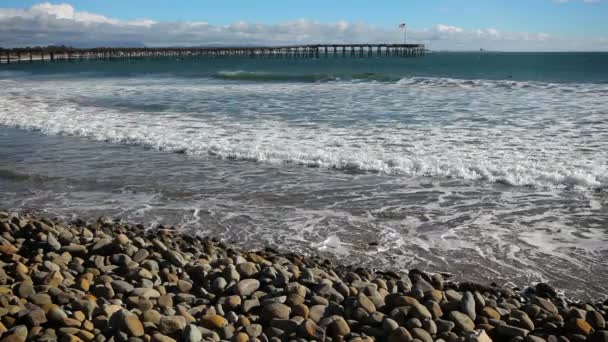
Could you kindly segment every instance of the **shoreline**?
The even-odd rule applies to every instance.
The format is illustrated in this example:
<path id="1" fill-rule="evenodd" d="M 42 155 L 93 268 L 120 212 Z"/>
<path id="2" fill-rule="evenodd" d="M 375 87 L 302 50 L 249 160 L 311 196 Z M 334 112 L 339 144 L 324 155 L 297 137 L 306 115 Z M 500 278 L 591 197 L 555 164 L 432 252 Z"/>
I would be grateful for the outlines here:
<path id="1" fill-rule="evenodd" d="M 561 296 L 550 285 L 542 283 L 525 289 L 465 282 L 456 283 L 444 278 L 442 274 L 411 270 L 407 272 L 384 272 L 339 265 L 321 257 L 283 253 L 270 248 L 259 251 L 238 250 L 212 239 L 184 235 L 172 228 L 147 229 L 143 226 L 102 219 L 92 222 L 77 221 L 70 223 L 27 214 L 10 213 L 0 210 L 0 341 L 52 340 L 81 341 L 200 341 L 204 340 L 255 341 L 276 340 L 449 342 L 476 341 L 552 341 L 608 341 L 606 326 L 608 302 L 578 302 Z"/>

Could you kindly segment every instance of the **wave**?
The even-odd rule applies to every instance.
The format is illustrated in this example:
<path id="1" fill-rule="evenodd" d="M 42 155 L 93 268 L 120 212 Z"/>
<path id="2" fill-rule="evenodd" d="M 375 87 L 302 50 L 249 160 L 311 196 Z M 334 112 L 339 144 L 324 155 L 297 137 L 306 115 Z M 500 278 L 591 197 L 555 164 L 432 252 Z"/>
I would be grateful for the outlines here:
<path id="1" fill-rule="evenodd" d="M 321 146 L 310 148 L 300 146 L 295 142 L 276 141 L 269 144 L 259 145 L 247 141 L 237 142 L 222 139 L 214 140 L 198 140 L 183 134 L 181 130 L 167 127 L 166 123 L 155 122 L 156 129 L 143 126 L 133 127 L 120 127 L 109 120 L 104 123 L 102 118 L 85 122 L 79 120 L 59 121 L 54 119 L 44 122 L 29 119 L 21 120 L 10 120 L 0 115 L 0 124 L 51 134 L 82 136 L 98 141 L 135 145 L 175 153 L 261 163 L 298 165 L 307 167 L 329 169 L 349 173 L 376 173 L 397 176 L 464 180 L 490 182 L 504 185 L 549 188 L 602 188 L 608 184 L 608 176 L 604 170 L 540 167 L 534 163 L 504 164 L 499 161 L 493 163 L 485 161 L 463 160 L 458 157 L 452 159 L 433 156 L 402 155 L 398 157 L 387 158 L 380 152 L 338 150 Z M 0 176 L 25 180 L 30 176 L 0 172 Z"/>
<path id="2" fill-rule="evenodd" d="M 213 78 L 219 79 L 241 81 L 264 82 L 296 82 L 315 83 L 322 82 L 345 81 L 363 82 L 368 81 L 387 82 L 399 80 L 397 78 L 378 73 L 365 73 L 343 74 L 334 74 L 330 73 L 326 74 L 321 73 L 299 74 L 294 74 L 275 72 L 249 71 L 237 70 L 233 71 L 229 70 L 222 70 L 213 75 Z"/>
<path id="3" fill-rule="evenodd" d="M 460 179 L 518 186 L 558 188 L 604 188 L 608 185 L 603 138 L 608 124 L 601 112 L 604 103 L 596 97 L 580 97 L 572 108 L 570 99 L 552 91 L 524 93 L 514 92 L 482 92 L 483 99 L 459 104 L 443 102 L 447 95 L 459 100 L 467 98 L 467 91 L 437 90 L 434 85 L 424 93 L 407 91 L 402 85 L 380 86 L 364 83 L 353 85 L 326 83 L 313 87 L 294 85 L 286 91 L 285 85 L 249 84 L 226 88 L 224 84 L 205 84 L 195 83 L 169 87 L 165 84 L 126 85 L 112 80 L 83 80 L 44 84 L 28 83 L 15 86 L 14 91 L 0 99 L 0 124 L 51 134 L 82 136 L 93 140 L 136 145 L 166 151 L 200 156 L 276 164 L 288 164 L 335 170 L 350 173 L 377 173 L 410 177 L 426 177 L 442 179 Z M 149 105 L 168 103 L 164 111 L 136 107 L 112 108 L 111 104 L 122 98 Z M 413 83 L 444 84 L 452 82 L 483 86 L 471 81 L 444 79 L 409 79 Z M 97 99 L 101 101 L 72 101 L 70 96 Z M 594 142 L 588 139 L 589 134 L 595 134 Z M 355 93 L 357 103 L 352 102 Z"/>
<path id="4" fill-rule="evenodd" d="M 447 88 L 470 89 L 486 89 L 509 90 L 545 90 L 556 91 L 564 93 L 581 93 L 603 95 L 608 95 L 608 85 L 595 83 L 558 83 L 535 81 L 509 80 L 473 79 L 462 79 L 442 77 L 405 77 L 398 80 L 396 84 L 400 86 L 413 87 L 432 87 Z"/>
<path id="5" fill-rule="evenodd" d="M 35 175 L 17 172 L 5 169 L 0 169 L 0 179 L 3 179 L 16 182 L 25 182 L 30 181 L 39 182 L 43 182 L 54 178 L 40 175 Z"/>
<path id="6" fill-rule="evenodd" d="M 368 82 L 377 82 L 397 85 L 403 87 L 433 88 L 480 89 L 492 89 L 505 91 L 514 90 L 541 90 L 554 92 L 604 96 L 608 96 L 608 84 L 590 83 L 553 83 L 549 82 L 514 80 L 506 79 L 502 80 L 482 79 L 463 79 L 443 77 L 403 77 L 378 73 L 328 74 L 319 73 L 301 74 L 293 74 L 277 72 L 230 70 L 224 70 L 213 74 L 212 78 L 223 80 L 259 82 L 297 82 L 310 83 L 343 82 L 355 83 Z"/>

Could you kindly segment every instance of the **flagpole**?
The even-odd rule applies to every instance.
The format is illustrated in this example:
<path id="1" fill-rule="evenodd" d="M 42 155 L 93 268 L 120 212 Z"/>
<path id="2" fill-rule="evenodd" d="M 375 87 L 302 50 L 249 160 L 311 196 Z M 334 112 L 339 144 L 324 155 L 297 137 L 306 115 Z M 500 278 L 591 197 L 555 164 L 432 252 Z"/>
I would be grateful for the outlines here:
<path id="1" fill-rule="evenodd" d="M 407 27 L 408 26 L 404 25 L 404 45 L 408 43 L 406 43 L 407 39 Z"/>

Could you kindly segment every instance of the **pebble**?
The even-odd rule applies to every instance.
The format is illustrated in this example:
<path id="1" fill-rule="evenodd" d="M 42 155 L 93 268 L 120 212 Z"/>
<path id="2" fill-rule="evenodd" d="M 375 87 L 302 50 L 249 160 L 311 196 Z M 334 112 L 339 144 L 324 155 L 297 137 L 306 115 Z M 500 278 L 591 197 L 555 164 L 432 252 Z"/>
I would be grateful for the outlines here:
<path id="1" fill-rule="evenodd" d="M 228 321 L 223 317 L 219 315 L 207 315 L 202 318 L 202 321 L 203 325 L 209 328 L 213 328 L 217 329 L 222 328 L 228 325 Z"/>
<path id="2" fill-rule="evenodd" d="M 532 302 L 539 306 L 542 309 L 554 315 L 558 314 L 558 312 L 557 308 L 553 303 L 546 299 L 538 297 L 533 297 Z"/>
<path id="3" fill-rule="evenodd" d="M 476 305 L 475 300 L 472 293 L 468 291 L 466 291 L 461 301 L 461 311 L 466 314 L 474 321 L 476 318 Z"/>
<path id="4" fill-rule="evenodd" d="M 389 336 L 388 341 L 391 342 L 409 342 L 413 341 L 413 337 L 412 336 L 407 329 L 403 328 L 404 327 L 399 327 L 399 328 L 393 331 Z"/>
<path id="5" fill-rule="evenodd" d="M 110 220 L 102 220 L 89 224 L 79 222 L 67 224 L 46 219 L 44 223 L 27 215 L 5 214 L 0 213 L 0 341 L 24 341 L 28 339 L 46 341 L 191 341 L 325 341 L 485 342 L 500 341 L 523 342 L 608 342 L 605 319 L 608 306 L 606 302 L 587 303 L 568 300 L 547 284 L 539 284 L 531 291 L 508 287 L 485 286 L 471 283 L 452 283 L 440 274 L 428 274 L 422 271 L 378 273 L 359 267 L 341 268 L 322 258 L 280 253 L 271 249 L 255 252 L 241 252 L 209 239 L 182 235 L 170 228 L 151 230 Z"/>
<path id="6" fill-rule="evenodd" d="M 240 276 L 244 278 L 248 278 L 252 277 L 257 274 L 258 270 L 256 264 L 255 264 L 251 262 L 246 262 L 236 265 L 236 269 Z"/>
<path id="7" fill-rule="evenodd" d="M 290 315 L 291 309 L 286 305 L 279 303 L 271 303 L 264 306 L 261 311 L 260 315 L 261 321 L 269 322 L 275 318 L 284 319 L 288 319 Z"/>
<path id="8" fill-rule="evenodd" d="M 142 323 L 137 316 L 137 315 L 128 313 L 130 314 L 124 314 L 123 322 L 129 335 L 129 336 L 136 337 L 140 337 L 144 335 L 144 327 Z"/>
<path id="9" fill-rule="evenodd" d="M 417 339 L 423 342 L 433 342 L 433 338 L 432 337 L 428 332 L 423 329 L 419 328 L 415 328 L 413 329 L 412 330 L 412 336 Z"/>
<path id="10" fill-rule="evenodd" d="M 449 317 L 454 324 L 455 324 L 455 328 L 460 331 L 467 332 L 473 331 L 475 327 L 474 323 L 469 316 L 463 313 L 456 311 L 452 311 L 449 313 Z"/>
<path id="11" fill-rule="evenodd" d="M 125 281 L 121 280 L 113 280 L 111 284 L 112 287 L 115 293 L 125 293 L 127 294 L 133 291 L 134 287 L 133 285 Z"/>
<path id="12" fill-rule="evenodd" d="M 201 332 L 199 328 L 194 325 L 190 324 L 185 327 L 185 328 L 182 336 L 184 341 L 187 342 L 199 342 L 203 340 L 203 337 Z"/>
<path id="13" fill-rule="evenodd" d="M 185 328 L 187 323 L 185 318 L 181 316 L 165 316 L 160 319 L 158 326 L 161 333 L 166 334 L 171 334 L 176 333 L 181 331 Z"/>
<path id="14" fill-rule="evenodd" d="M 247 297 L 254 293 L 256 291 L 257 291 L 260 286 L 260 282 L 256 279 L 244 279 L 240 281 L 239 281 L 235 287 L 235 294 L 236 294 L 242 297 Z M 243 265 L 242 263 L 238 266 Z"/>
<path id="15" fill-rule="evenodd" d="M 340 336 L 345 336 L 349 334 L 351 330 L 348 324 L 344 319 L 343 317 L 337 316 L 333 316 L 332 318 L 332 322 L 329 324 L 327 332 L 331 335 L 335 337 Z"/>
<path id="16" fill-rule="evenodd" d="M 519 337 L 526 337 L 529 333 L 529 331 L 525 329 L 512 326 L 505 324 L 501 324 L 503 325 L 498 325 L 496 328 L 497 332 L 501 335 L 512 338 Z"/>

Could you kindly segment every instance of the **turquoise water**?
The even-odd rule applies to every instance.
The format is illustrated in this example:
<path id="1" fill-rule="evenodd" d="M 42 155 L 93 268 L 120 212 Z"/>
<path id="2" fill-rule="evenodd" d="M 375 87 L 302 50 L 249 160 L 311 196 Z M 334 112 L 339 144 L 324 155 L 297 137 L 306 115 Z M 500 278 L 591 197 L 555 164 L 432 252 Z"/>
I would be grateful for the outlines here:
<path id="1" fill-rule="evenodd" d="M 0 206 L 66 216 L 114 215 L 148 224 L 180 224 L 194 234 L 212 235 L 245 247 L 271 245 L 296 251 L 322 253 L 355 263 L 386 268 L 419 268 L 452 272 L 465 279 L 517 282 L 549 281 L 579 296 L 599 296 L 607 294 L 608 198 L 608 53 L 432 53 L 422 58 L 324 59 L 160 59 L 39 63 L 0 66 Z"/>
<path id="2" fill-rule="evenodd" d="M 66 73 L 95 73 L 99 76 L 123 76 L 149 74 L 163 74 L 184 77 L 214 77 L 225 79 L 260 81 L 323 81 L 340 79 L 345 80 L 357 79 L 362 80 L 397 81 L 405 77 L 436 77 L 469 79 L 561 82 L 608 83 L 608 53 L 494 53 L 490 52 L 470 53 L 449 53 L 431 53 L 423 58 L 323 58 L 314 60 L 306 59 L 271 59 L 227 58 L 204 61 L 197 57 L 189 58 L 161 58 L 135 59 L 118 63 L 111 61 L 58 62 L 51 64 L 36 63 L 28 66 L 19 65 L 3 66 L 4 70 L 21 70 L 38 74 L 48 75 Z"/>

